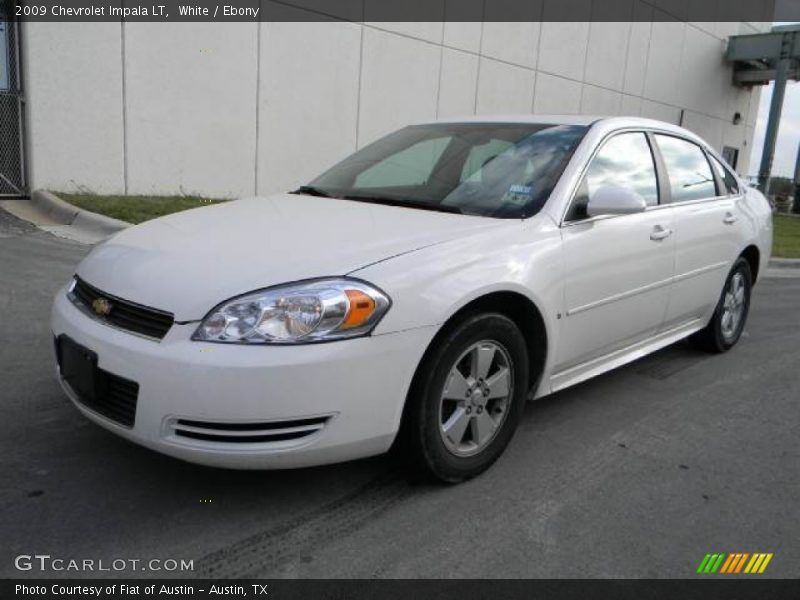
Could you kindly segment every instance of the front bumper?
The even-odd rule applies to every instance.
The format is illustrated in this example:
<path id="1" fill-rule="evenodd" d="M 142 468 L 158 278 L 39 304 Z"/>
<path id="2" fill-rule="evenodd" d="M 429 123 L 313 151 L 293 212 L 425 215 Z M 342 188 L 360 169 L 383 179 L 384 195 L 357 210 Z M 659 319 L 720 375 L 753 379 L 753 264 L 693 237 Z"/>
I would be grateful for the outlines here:
<path id="1" fill-rule="evenodd" d="M 68 300 L 64 288 L 56 296 L 51 317 L 54 336 L 65 334 L 98 355 L 98 368 L 139 384 L 134 427 L 126 428 L 92 410 L 79 401 L 69 385 L 60 380 L 68 396 L 88 418 L 120 436 L 157 451 L 192 462 L 214 466 L 243 469 L 291 468 L 331 463 L 379 454 L 389 449 L 398 429 L 405 399 L 415 369 L 435 332 L 432 327 L 342 341 L 298 346 L 252 346 L 206 343 L 189 340 L 198 324 L 174 325 L 160 343 L 109 327 L 85 315 Z M 253 423 L 314 419 L 324 421 L 324 426 L 301 438 L 275 441 L 252 441 L 253 437 L 213 439 L 199 439 L 176 436 L 176 422 L 227 424 L 232 431 Z"/>

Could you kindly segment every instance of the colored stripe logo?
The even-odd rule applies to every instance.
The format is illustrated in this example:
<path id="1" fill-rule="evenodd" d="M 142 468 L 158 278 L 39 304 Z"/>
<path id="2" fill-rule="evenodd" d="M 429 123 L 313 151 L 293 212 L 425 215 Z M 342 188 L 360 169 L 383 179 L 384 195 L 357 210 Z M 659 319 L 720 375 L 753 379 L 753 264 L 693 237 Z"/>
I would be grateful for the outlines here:
<path id="1" fill-rule="evenodd" d="M 706 554 L 696 570 L 697 574 L 738 574 L 742 573 L 747 574 L 762 574 L 773 557 L 773 553 L 715 553 L 713 554 Z"/>

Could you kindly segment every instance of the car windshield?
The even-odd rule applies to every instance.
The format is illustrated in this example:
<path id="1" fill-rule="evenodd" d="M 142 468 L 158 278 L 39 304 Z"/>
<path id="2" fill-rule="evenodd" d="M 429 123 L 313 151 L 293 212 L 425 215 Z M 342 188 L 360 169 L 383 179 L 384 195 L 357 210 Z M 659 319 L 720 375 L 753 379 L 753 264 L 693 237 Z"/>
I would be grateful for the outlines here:
<path id="1" fill-rule="evenodd" d="M 527 218 L 540 211 L 588 127 L 571 125 L 486 123 L 445 123 L 407 127 L 378 140 L 347 158 L 307 185 L 297 189 L 297 193 L 499 218 Z"/>

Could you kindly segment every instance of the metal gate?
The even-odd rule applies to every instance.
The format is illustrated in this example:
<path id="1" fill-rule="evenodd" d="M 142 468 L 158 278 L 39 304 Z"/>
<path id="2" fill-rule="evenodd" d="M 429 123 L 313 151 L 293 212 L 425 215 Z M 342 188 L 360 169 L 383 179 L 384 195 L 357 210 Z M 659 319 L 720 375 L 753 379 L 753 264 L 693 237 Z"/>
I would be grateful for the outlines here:
<path id="1" fill-rule="evenodd" d="M 11 18 L 10 14 L 14 3 L 8 0 L 0 0 L 0 197 L 18 197 L 27 195 L 27 187 L 25 174 L 24 145 L 24 98 L 22 92 L 22 86 L 20 62 L 20 47 L 19 24 Z"/>

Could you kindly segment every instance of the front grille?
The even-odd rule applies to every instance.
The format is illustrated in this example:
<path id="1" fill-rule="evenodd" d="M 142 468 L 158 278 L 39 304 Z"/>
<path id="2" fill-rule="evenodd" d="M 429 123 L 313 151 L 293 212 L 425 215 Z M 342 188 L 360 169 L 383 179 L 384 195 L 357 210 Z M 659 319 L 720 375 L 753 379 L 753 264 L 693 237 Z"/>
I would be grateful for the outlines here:
<path id="1" fill-rule="evenodd" d="M 98 392 L 94 400 L 90 401 L 83 398 L 77 398 L 87 407 L 116 422 L 127 427 L 134 427 L 139 387 L 137 383 L 120 377 L 98 368 Z"/>
<path id="2" fill-rule="evenodd" d="M 254 443 L 271 443 L 296 441 L 310 436 L 321 430 L 329 420 L 330 416 L 278 421 L 242 423 L 209 422 L 185 419 L 178 419 L 172 424 L 173 433 L 179 437 L 210 442 L 220 442 L 237 444 Z"/>
<path id="3" fill-rule="evenodd" d="M 104 370 L 97 366 L 97 354 L 63 334 L 54 339 L 56 358 L 62 381 L 67 385 L 78 402 L 95 412 L 126 427 L 134 427 L 139 387 L 137 383 Z"/>
<path id="4" fill-rule="evenodd" d="M 105 293 L 93 287 L 76 276 L 74 285 L 70 293 L 70 298 L 92 317 L 121 329 L 159 340 L 163 338 L 174 323 L 174 315 L 160 310 L 140 305 Z M 107 300 L 111 308 L 107 314 L 99 314 L 94 303 L 99 300 Z"/>

